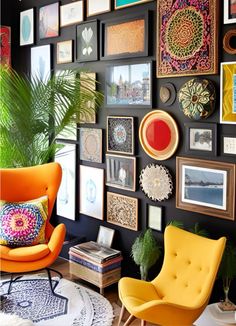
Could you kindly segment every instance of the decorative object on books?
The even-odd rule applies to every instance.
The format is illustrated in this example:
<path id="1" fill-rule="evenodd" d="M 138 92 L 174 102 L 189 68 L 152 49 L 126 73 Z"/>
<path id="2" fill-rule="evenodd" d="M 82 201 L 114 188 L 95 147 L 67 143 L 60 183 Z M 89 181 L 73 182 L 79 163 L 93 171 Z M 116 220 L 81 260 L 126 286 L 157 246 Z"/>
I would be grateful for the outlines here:
<path id="1" fill-rule="evenodd" d="M 234 156 L 235 158 L 236 152 L 236 136 L 232 134 L 233 135 L 222 135 L 222 153 L 223 155 L 227 155 Z"/>
<path id="2" fill-rule="evenodd" d="M 88 22 L 77 25 L 76 30 L 76 60 L 79 62 L 95 61 L 98 60 L 98 24 L 97 20 L 93 21 L 88 21 Z"/>
<path id="3" fill-rule="evenodd" d="M 33 44 L 34 42 L 34 8 L 33 8 L 20 12 L 20 46 Z"/>
<path id="4" fill-rule="evenodd" d="M 213 112 L 215 108 L 216 95 L 215 88 L 212 82 L 206 79 L 193 78 L 182 85 L 179 91 L 178 98 L 181 111 L 189 118 L 195 120 L 200 120 L 208 118 Z"/>
<path id="5" fill-rule="evenodd" d="M 42 39 L 54 37 L 58 37 L 59 35 L 59 2 L 56 2 L 39 8 L 39 38 Z"/>
<path id="6" fill-rule="evenodd" d="M 220 101 L 220 121 L 221 123 L 232 124 L 236 124 L 236 91 L 235 93 L 236 85 L 236 63 L 234 62 L 223 62 L 225 63 L 221 63 L 221 78 Z"/>
<path id="7" fill-rule="evenodd" d="M 134 157 L 130 157 L 114 155 L 107 154 L 106 157 L 106 185 L 111 186 L 117 188 L 133 191 L 135 191 L 136 187 L 136 158 Z"/>
<path id="8" fill-rule="evenodd" d="M 111 10 L 111 0 L 98 0 L 100 1 L 94 0 L 87 0 L 87 17 L 93 16 L 108 12 Z"/>
<path id="9" fill-rule="evenodd" d="M 90 161 L 91 162 L 102 163 L 102 129 L 86 128 L 80 128 L 79 130 L 80 150 L 80 160 Z"/>
<path id="10" fill-rule="evenodd" d="M 73 41 L 71 40 L 67 40 L 69 41 L 58 42 L 57 45 L 57 64 L 68 63 L 72 62 L 73 60 L 73 54 L 72 49 Z"/>
<path id="11" fill-rule="evenodd" d="M 81 123 L 95 124 L 96 122 L 96 100 L 89 99 L 84 105 L 85 109 L 84 112 L 81 112 L 80 119 L 80 123 L 83 124 Z M 94 91 L 96 91 L 96 73 L 92 72 L 81 72 L 80 75 L 83 79 L 82 86 L 84 86 L 85 90 L 87 87 L 93 90 Z"/>
<path id="12" fill-rule="evenodd" d="M 104 170 L 102 169 L 86 166 L 80 165 L 80 175 L 79 192 L 80 196 L 79 205 L 79 212 L 86 215 L 102 220 L 103 220 L 103 216 L 104 212 L 103 213 L 104 203 Z"/>
<path id="13" fill-rule="evenodd" d="M 84 16 L 83 12 L 84 12 L 83 6 L 83 2 L 82 0 L 80 1 L 74 1 L 65 5 L 60 6 L 60 26 L 63 27 L 78 23 L 82 22 L 84 20 Z"/>
<path id="14" fill-rule="evenodd" d="M 11 66 L 11 27 L 7 26 L 4 26 L 0 25 L 1 46 L 0 50 L 0 65 L 7 66 Z"/>
<path id="15" fill-rule="evenodd" d="M 170 106 L 171 105 L 175 102 L 176 98 L 176 89 L 173 83 L 167 82 L 168 83 L 164 83 L 160 88 L 160 99 L 162 103 L 162 105 L 166 106 Z"/>
<path id="16" fill-rule="evenodd" d="M 107 247 L 111 247 L 113 241 L 115 230 L 113 229 L 108 228 L 101 225 L 99 226 L 99 230 L 97 238 L 97 243 Z"/>
<path id="17" fill-rule="evenodd" d="M 224 0 L 224 24 L 227 24 L 236 23 L 236 10 L 235 1 L 233 0 Z"/>
<path id="18" fill-rule="evenodd" d="M 181 157 L 177 157 L 176 162 L 176 207 L 185 210 L 198 212 L 203 214 L 210 215 L 230 220 L 234 220 L 235 216 L 235 174 L 236 168 L 235 164 L 204 160 Z"/>
<path id="19" fill-rule="evenodd" d="M 218 30 L 217 23 L 218 7 L 217 0 L 207 0 L 203 2 L 199 0 L 192 2 L 178 0 L 173 2 L 165 0 L 157 3 L 157 44 L 160 44 L 157 47 L 157 77 L 173 77 L 195 75 L 217 74 L 218 70 Z"/>
<path id="20" fill-rule="evenodd" d="M 125 228 L 137 231 L 138 229 L 138 199 L 122 195 L 115 193 L 107 192 L 107 222 L 114 224 L 119 225 Z"/>
<path id="21" fill-rule="evenodd" d="M 236 54 L 236 47 L 233 42 L 236 36 L 236 29 L 229 29 L 225 34 L 223 40 L 223 47 L 226 52 L 231 55 Z M 236 18 L 236 15 L 235 16 Z"/>
<path id="22" fill-rule="evenodd" d="M 45 83 L 50 79 L 51 75 L 51 47 L 49 43 L 48 45 L 46 45 L 31 47 L 31 80 L 38 79 L 41 81 Z"/>
<path id="23" fill-rule="evenodd" d="M 162 218 L 162 207 L 158 206 L 155 206 L 147 204 L 147 227 L 157 231 L 162 232 L 163 225 Z"/>
<path id="24" fill-rule="evenodd" d="M 179 141 L 179 134 L 177 125 L 175 121 L 170 114 L 164 111 L 160 110 L 152 110 L 145 115 L 142 120 L 140 124 L 139 131 L 139 139 L 140 143 L 146 154 L 153 158 L 157 160 L 165 160 L 169 158 L 173 155 L 177 148 Z"/>
<path id="25" fill-rule="evenodd" d="M 113 152 L 125 154 L 129 154 L 133 155 L 134 153 L 134 118 L 132 117 L 124 117 L 112 116 L 108 116 L 107 119 L 106 137 L 107 139 L 107 152 Z"/>
<path id="26" fill-rule="evenodd" d="M 152 0 L 114 0 L 114 4 L 115 10 L 124 8 L 135 5 L 139 4 L 143 4 L 143 3 L 151 1 Z"/>

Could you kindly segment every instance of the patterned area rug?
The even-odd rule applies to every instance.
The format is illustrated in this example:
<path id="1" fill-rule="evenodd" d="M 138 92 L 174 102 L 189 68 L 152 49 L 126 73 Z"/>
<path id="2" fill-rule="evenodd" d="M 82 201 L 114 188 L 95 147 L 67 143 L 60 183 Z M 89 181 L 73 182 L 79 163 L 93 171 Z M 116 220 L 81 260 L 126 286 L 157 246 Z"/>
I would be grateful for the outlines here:
<path id="1" fill-rule="evenodd" d="M 80 285 L 64 279 L 53 278 L 53 284 L 55 291 L 59 296 L 56 297 L 52 295 L 48 280 L 35 274 L 34 276 L 27 276 L 20 279 L 13 283 L 10 295 L 6 295 L 9 283 L 5 281 L 0 282 L 0 294 L 4 294 L 4 298 L 1 302 L 1 311 L 8 314 L 15 314 L 23 318 L 32 320 L 36 326 L 108 326 L 112 325 L 113 315 L 113 310 L 111 304 L 104 297 L 97 293 Z"/>

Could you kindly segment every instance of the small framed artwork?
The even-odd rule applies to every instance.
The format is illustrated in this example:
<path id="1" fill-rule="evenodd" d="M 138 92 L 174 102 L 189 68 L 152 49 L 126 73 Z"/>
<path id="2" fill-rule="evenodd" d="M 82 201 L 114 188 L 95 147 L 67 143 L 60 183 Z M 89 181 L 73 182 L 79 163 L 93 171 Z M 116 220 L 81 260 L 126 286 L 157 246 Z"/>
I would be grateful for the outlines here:
<path id="1" fill-rule="evenodd" d="M 94 124 L 96 123 L 96 119 L 95 102 L 93 101 L 87 101 L 86 105 L 85 103 L 86 110 L 80 114 L 80 124 L 86 123 L 89 124 Z M 93 90 L 96 90 L 96 73 L 92 72 L 81 72 L 80 74 L 81 82 L 81 86 L 84 87 L 88 87 Z"/>
<path id="2" fill-rule="evenodd" d="M 222 153 L 223 155 L 236 156 L 236 136 L 234 135 L 222 135 Z"/>
<path id="3" fill-rule="evenodd" d="M 132 117 L 124 117 L 112 116 L 108 116 L 107 119 L 106 137 L 107 139 L 107 152 L 114 152 L 124 154 L 128 154 L 133 155 L 134 153 L 134 118 Z"/>
<path id="4" fill-rule="evenodd" d="M 1 44 L 0 59 L 0 64 L 3 65 L 11 67 L 11 28 L 10 26 L 6 26 L 0 25 Z"/>
<path id="5" fill-rule="evenodd" d="M 106 185 L 111 186 L 117 188 L 133 191 L 137 190 L 136 189 L 136 158 L 134 157 L 130 157 L 115 155 L 106 154 Z"/>
<path id="6" fill-rule="evenodd" d="M 98 24 L 96 19 L 95 21 L 91 21 L 77 25 L 76 32 L 76 59 L 78 62 L 97 61 L 98 59 Z"/>
<path id="7" fill-rule="evenodd" d="M 20 46 L 29 45 L 34 43 L 34 8 L 20 12 Z"/>
<path id="8" fill-rule="evenodd" d="M 68 40 L 66 41 L 58 42 L 57 45 L 57 64 L 69 63 L 73 61 L 73 49 L 72 51 L 73 46 L 73 42 L 72 40 Z"/>
<path id="9" fill-rule="evenodd" d="M 60 6 L 60 26 L 63 27 L 82 22 L 84 19 L 84 15 L 83 2 L 82 0 L 80 1 L 74 1 L 68 4 Z"/>
<path id="10" fill-rule="evenodd" d="M 186 153 L 190 154 L 205 155 L 205 156 L 212 155 L 216 156 L 217 154 L 217 124 L 211 123 L 185 123 L 186 137 Z"/>
<path id="11" fill-rule="evenodd" d="M 101 22 L 100 29 L 101 35 L 100 39 L 101 39 L 100 55 L 101 59 L 115 59 L 146 56 L 148 55 L 148 11 L 140 14 L 132 15 L 110 21 L 105 21 Z"/>
<path id="12" fill-rule="evenodd" d="M 221 218 L 231 220 L 235 220 L 235 194 L 236 190 L 235 185 L 235 176 L 236 165 L 231 163 L 220 162 L 181 157 L 176 157 L 176 185 L 177 189 L 176 202 L 176 207 L 184 210 L 193 211 L 211 216 L 215 216 Z"/>
<path id="13" fill-rule="evenodd" d="M 119 9 L 125 8 L 131 6 L 139 4 L 142 4 L 153 0 L 114 0 L 114 6 L 116 10 Z"/>
<path id="14" fill-rule="evenodd" d="M 80 160 L 89 161 L 91 162 L 102 163 L 102 129 L 88 128 L 80 128 L 79 130 L 80 150 Z"/>
<path id="15" fill-rule="evenodd" d="M 87 17 L 98 15 L 104 13 L 111 11 L 111 0 L 87 0 Z"/>
<path id="16" fill-rule="evenodd" d="M 108 228 L 100 225 L 98 234 L 97 238 L 97 241 L 95 241 L 101 245 L 108 247 L 111 247 L 113 241 L 115 230 L 113 229 Z"/>
<path id="17" fill-rule="evenodd" d="M 220 121 L 221 123 L 230 124 L 236 124 L 236 62 L 223 62 L 225 63 L 221 63 L 221 67 L 220 96 Z"/>
<path id="18" fill-rule="evenodd" d="M 136 198 L 130 197 L 115 193 L 109 192 L 107 192 L 107 222 L 124 227 L 125 228 L 130 229 L 136 231 L 138 230 L 138 199 Z"/>
<path id="19" fill-rule="evenodd" d="M 148 108 L 152 108 L 152 66 L 151 62 L 146 62 L 142 63 L 122 64 L 117 65 L 107 66 L 106 71 L 105 103 L 106 107 L 115 107 L 119 108 L 121 107 Z"/>
<path id="20" fill-rule="evenodd" d="M 39 38 L 42 39 L 56 37 L 60 36 L 59 35 L 59 2 L 58 2 L 47 5 L 40 8 L 39 9 Z"/>
<path id="21" fill-rule="evenodd" d="M 79 188 L 80 198 L 79 203 L 80 201 L 80 207 L 79 212 L 86 215 L 102 220 L 103 220 L 104 206 L 104 170 L 102 169 L 81 165 L 80 166 L 80 179 Z"/>
<path id="22" fill-rule="evenodd" d="M 162 207 L 158 206 L 155 206 L 147 204 L 147 227 L 157 231 L 162 232 L 163 228 L 162 217 Z"/>
<path id="23" fill-rule="evenodd" d="M 236 1 L 234 0 L 224 0 L 224 24 L 227 24 L 236 23 Z"/>
<path id="24" fill-rule="evenodd" d="M 51 48 L 50 43 L 49 45 L 45 45 L 33 47 L 31 49 L 31 78 L 37 78 L 46 83 L 49 77 L 50 79 L 51 69 Z"/>

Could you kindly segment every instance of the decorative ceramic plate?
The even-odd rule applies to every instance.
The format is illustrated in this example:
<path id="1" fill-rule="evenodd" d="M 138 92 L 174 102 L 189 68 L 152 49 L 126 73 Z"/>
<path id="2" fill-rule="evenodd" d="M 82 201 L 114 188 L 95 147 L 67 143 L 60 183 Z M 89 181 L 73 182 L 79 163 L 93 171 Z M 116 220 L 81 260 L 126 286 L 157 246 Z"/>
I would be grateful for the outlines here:
<path id="1" fill-rule="evenodd" d="M 177 125 L 175 121 L 167 112 L 160 110 L 154 110 L 145 115 L 140 125 L 139 130 L 139 139 L 142 146 L 145 152 L 151 157 L 157 160 L 164 160 L 169 158 L 173 155 L 177 148 L 179 140 L 179 134 Z"/>
<path id="2" fill-rule="evenodd" d="M 171 176 L 167 168 L 161 165 L 150 164 L 145 167 L 141 172 L 139 181 L 142 191 L 146 194 L 148 198 L 154 201 L 161 201 L 169 198 L 172 193 L 173 187 L 172 177 Z"/>

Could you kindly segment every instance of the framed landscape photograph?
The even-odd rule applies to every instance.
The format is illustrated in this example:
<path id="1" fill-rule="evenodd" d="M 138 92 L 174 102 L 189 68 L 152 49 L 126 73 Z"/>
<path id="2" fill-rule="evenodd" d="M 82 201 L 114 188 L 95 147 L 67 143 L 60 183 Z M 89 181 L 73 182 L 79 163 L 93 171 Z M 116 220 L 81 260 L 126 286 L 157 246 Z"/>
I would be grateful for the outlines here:
<path id="1" fill-rule="evenodd" d="M 234 134 L 230 135 L 222 135 L 222 153 L 223 155 L 232 156 L 236 157 L 236 135 L 232 135 Z"/>
<path id="2" fill-rule="evenodd" d="M 80 128 L 79 131 L 80 151 L 80 160 L 90 161 L 91 162 L 102 163 L 102 129 L 88 128 Z"/>
<path id="3" fill-rule="evenodd" d="M 115 230 L 113 229 L 108 228 L 100 225 L 98 234 L 96 243 L 97 242 L 101 245 L 108 247 L 111 247 L 114 236 Z"/>
<path id="4" fill-rule="evenodd" d="M 83 2 L 82 0 L 80 1 L 74 1 L 68 4 L 60 6 L 60 26 L 63 27 L 71 25 L 82 22 L 84 19 L 84 15 Z"/>
<path id="5" fill-rule="evenodd" d="M 40 8 L 39 9 L 39 38 L 42 39 L 56 37 L 60 36 L 59 35 L 59 2 L 58 2 L 47 5 Z"/>
<path id="6" fill-rule="evenodd" d="M 34 8 L 33 8 L 20 12 L 20 46 L 29 45 L 34 43 Z"/>
<path id="7" fill-rule="evenodd" d="M 93 16 L 108 12 L 111 10 L 111 0 L 87 0 L 87 17 Z"/>
<path id="8" fill-rule="evenodd" d="M 119 9 L 125 8 L 131 6 L 139 4 L 142 4 L 146 2 L 153 1 L 151 0 L 114 0 L 114 6 L 116 10 Z"/>
<path id="9" fill-rule="evenodd" d="M 38 78 L 43 81 L 46 82 L 49 77 L 50 79 L 51 69 L 51 48 L 50 43 L 49 45 L 45 45 L 33 47 L 31 47 L 31 78 Z"/>
<path id="10" fill-rule="evenodd" d="M 122 64 L 107 66 L 106 71 L 105 103 L 106 107 L 118 107 L 116 108 L 123 107 L 146 108 L 152 108 L 152 66 L 151 62 L 145 62 L 143 63 Z"/>
<path id="11" fill-rule="evenodd" d="M 78 62 L 97 61 L 98 59 L 98 25 L 97 20 L 93 20 L 95 21 L 88 21 L 88 22 L 77 25 L 76 30 L 76 59 Z"/>
<path id="12" fill-rule="evenodd" d="M 231 163 L 204 160 L 182 157 L 176 157 L 176 186 L 177 190 L 176 201 L 176 207 L 182 209 L 192 211 L 211 216 L 219 217 L 224 219 L 233 220 L 235 219 L 235 173 L 236 165 Z"/>
<path id="13" fill-rule="evenodd" d="M 158 206 L 155 206 L 147 204 L 147 227 L 157 231 L 162 232 L 163 227 L 162 218 L 162 207 Z"/>
<path id="14" fill-rule="evenodd" d="M 236 0 L 224 0 L 224 24 L 227 24 L 236 23 Z"/>
<path id="15" fill-rule="evenodd" d="M 73 60 L 73 42 L 72 40 L 68 40 L 66 41 L 58 42 L 57 45 L 57 64 L 68 63 L 72 62 Z"/>

